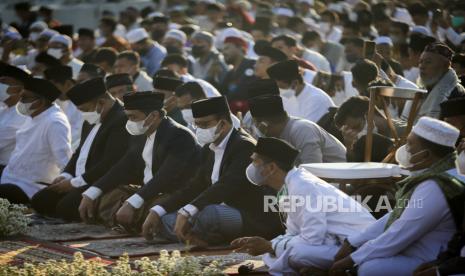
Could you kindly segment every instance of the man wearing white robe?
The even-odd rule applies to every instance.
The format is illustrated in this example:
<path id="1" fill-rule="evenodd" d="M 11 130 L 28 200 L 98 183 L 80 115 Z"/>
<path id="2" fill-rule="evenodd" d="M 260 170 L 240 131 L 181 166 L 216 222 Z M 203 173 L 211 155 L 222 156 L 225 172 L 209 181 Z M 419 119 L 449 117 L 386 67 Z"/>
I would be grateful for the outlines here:
<path id="1" fill-rule="evenodd" d="M 399 148 L 396 154 L 396 159 L 400 165 L 411 171 L 411 176 L 399 182 L 399 191 L 396 195 L 397 204 L 393 211 L 387 214 L 369 227 L 362 233 L 349 236 L 347 240 L 336 256 L 335 263 L 331 269 L 332 275 L 347 275 L 343 272 L 357 265 L 358 275 L 406 275 L 411 275 L 420 264 L 435 260 L 439 253 L 445 250 L 449 241 L 456 231 L 458 226 L 456 218 L 450 206 L 454 206 L 451 202 L 463 196 L 465 189 L 460 179 L 454 177 L 449 171 L 455 168 L 455 144 L 459 136 L 459 130 L 444 122 L 428 117 L 422 117 L 415 126 L 408 137 L 406 145 Z"/>
<path id="2" fill-rule="evenodd" d="M 296 275 L 300 269 L 310 267 L 325 270 L 331 266 L 334 257 L 343 241 L 347 236 L 361 233 L 367 226 L 375 221 L 372 215 L 361 205 L 346 194 L 302 168 L 293 167 L 298 151 L 285 141 L 275 138 L 259 138 L 257 145 L 252 156 L 252 162 L 246 170 L 246 174 L 250 182 L 257 185 L 266 185 L 278 191 L 278 200 L 283 216 L 287 216 L 285 221 L 286 233 L 268 241 L 260 237 L 247 237 L 237 239 L 231 243 L 240 252 L 244 252 L 254 255 L 260 255 L 265 253 L 263 260 L 268 267 L 270 275 Z M 265 210 L 276 211 L 273 206 L 265 206 Z"/>

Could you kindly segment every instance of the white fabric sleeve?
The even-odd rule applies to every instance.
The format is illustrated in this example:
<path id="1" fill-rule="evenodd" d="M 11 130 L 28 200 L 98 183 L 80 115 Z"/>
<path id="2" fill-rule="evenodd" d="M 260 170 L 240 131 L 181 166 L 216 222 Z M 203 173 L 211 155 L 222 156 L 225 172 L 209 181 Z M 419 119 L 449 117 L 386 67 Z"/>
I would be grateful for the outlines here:
<path id="1" fill-rule="evenodd" d="M 82 194 L 93 200 L 97 199 L 102 193 L 102 190 L 96 187 L 92 186 L 93 187 L 90 187 Z"/>
<path id="2" fill-rule="evenodd" d="M 364 231 L 355 235 L 348 236 L 347 239 L 349 243 L 353 246 L 358 248 L 368 241 L 376 238 L 384 232 L 384 230 L 387 220 L 388 220 L 391 213 L 389 212 L 372 224 L 367 227 Z"/>
<path id="3" fill-rule="evenodd" d="M 167 212 L 166 211 L 162 206 L 158 205 L 155 206 L 151 208 L 152 209 L 150 210 L 154 212 L 160 217 L 164 216 Z"/>
<path id="4" fill-rule="evenodd" d="M 71 146 L 71 137 L 70 130 L 69 126 L 60 122 L 56 122 L 51 125 L 47 132 L 47 137 L 51 151 L 58 167 L 62 169 L 66 166 L 71 157 L 72 153 Z"/>
<path id="5" fill-rule="evenodd" d="M 197 207 L 193 205 L 189 204 L 185 206 L 180 209 L 183 210 L 189 214 L 189 217 L 192 217 L 198 213 L 199 211 Z"/>
<path id="6" fill-rule="evenodd" d="M 134 194 L 125 201 L 130 204 L 130 205 L 136 209 L 142 208 L 141 207 L 144 203 L 144 199 L 137 194 Z"/>
<path id="7" fill-rule="evenodd" d="M 83 176 L 79 176 L 79 177 L 72 178 L 70 182 L 73 187 L 77 188 L 88 185 L 88 183 L 81 177 Z"/>

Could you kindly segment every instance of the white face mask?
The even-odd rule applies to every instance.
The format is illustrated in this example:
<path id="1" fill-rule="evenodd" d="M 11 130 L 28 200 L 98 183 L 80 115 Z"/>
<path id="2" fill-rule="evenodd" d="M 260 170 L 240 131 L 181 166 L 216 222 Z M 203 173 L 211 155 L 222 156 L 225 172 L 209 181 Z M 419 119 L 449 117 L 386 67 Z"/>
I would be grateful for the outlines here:
<path id="1" fill-rule="evenodd" d="M 30 116 L 33 112 L 34 114 L 34 109 L 31 109 L 31 107 L 35 101 L 30 103 L 24 103 L 20 101 L 19 101 L 16 106 L 16 109 L 18 113 L 25 116 Z"/>
<path id="2" fill-rule="evenodd" d="M 2 103 L 10 97 L 10 96 L 7 92 L 7 91 L 9 87 L 8 85 L 1 83 L 0 84 L 0 104 Z"/>
<path id="3" fill-rule="evenodd" d="M 81 112 L 81 113 L 83 120 L 87 121 L 90 125 L 97 124 L 99 121 L 100 123 L 100 114 L 96 111 L 92 111 L 94 112 Z"/>
<path id="4" fill-rule="evenodd" d="M 128 120 L 126 126 L 126 128 L 129 134 L 134 135 L 139 135 L 146 134 L 144 133 L 148 130 L 149 126 L 146 126 L 144 127 L 145 120 L 139 121 L 134 121 Z"/>
<path id="5" fill-rule="evenodd" d="M 183 118 L 188 124 L 192 124 L 194 123 L 194 119 L 192 111 L 192 109 L 182 109 L 181 111 Z"/>
<path id="6" fill-rule="evenodd" d="M 465 151 L 462 151 L 458 156 L 456 160 L 456 166 L 458 173 L 465 176 Z"/>
<path id="7" fill-rule="evenodd" d="M 215 126 L 210 128 L 205 129 L 199 128 L 196 129 L 196 135 L 199 142 L 202 145 L 214 142 L 218 137 L 220 133 L 216 133 L 219 123 Z"/>
<path id="8" fill-rule="evenodd" d="M 246 176 L 249 181 L 250 182 L 255 185 L 260 186 L 262 186 L 265 179 L 260 173 L 258 166 L 257 166 L 252 163 L 247 167 L 246 172 Z"/>
<path id="9" fill-rule="evenodd" d="M 395 154 L 395 158 L 398 164 L 402 167 L 407 168 L 412 167 L 412 165 L 410 162 L 411 156 L 412 156 L 410 152 L 408 151 L 407 146 L 408 145 L 404 145 L 400 147 L 399 147 L 396 152 Z"/>
<path id="10" fill-rule="evenodd" d="M 290 98 L 295 97 L 295 90 L 291 89 L 292 88 L 284 89 L 279 88 L 280 94 L 281 96 L 289 99 Z"/>
<path id="11" fill-rule="evenodd" d="M 56 48 L 50 48 L 47 50 L 47 54 L 50 54 L 48 55 L 55 57 L 53 58 L 60 59 L 63 55 L 63 53 L 62 49 Z"/>

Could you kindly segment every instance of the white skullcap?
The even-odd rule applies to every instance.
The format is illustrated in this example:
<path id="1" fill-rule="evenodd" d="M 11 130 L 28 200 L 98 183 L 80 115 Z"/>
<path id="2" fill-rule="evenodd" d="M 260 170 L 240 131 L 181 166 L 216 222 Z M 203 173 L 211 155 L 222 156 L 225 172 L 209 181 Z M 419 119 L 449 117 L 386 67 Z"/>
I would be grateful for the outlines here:
<path id="1" fill-rule="evenodd" d="M 45 22 L 41 21 L 37 21 L 33 23 L 32 23 L 29 28 L 29 30 L 35 29 L 39 29 L 40 31 L 40 32 L 48 28 L 48 26 Z"/>
<path id="2" fill-rule="evenodd" d="M 315 5 L 314 4 L 314 0 L 300 0 L 297 2 L 302 3 L 306 3 L 311 6 Z"/>
<path id="3" fill-rule="evenodd" d="M 144 28 L 137 28 L 135 29 L 130 31 L 126 34 L 126 38 L 130 44 L 135 43 L 140 41 L 149 37 L 149 36 L 147 32 Z"/>
<path id="4" fill-rule="evenodd" d="M 419 33 L 423 34 L 427 36 L 431 36 L 431 33 L 429 29 L 424 26 L 417 25 L 415 26 L 411 29 L 411 33 Z"/>
<path id="5" fill-rule="evenodd" d="M 391 38 L 387 36 L 380 36 L 378 37 L 374 40 L 374 41 L 376 45 L 383 44 L 390 44 L 388 45 L 393 46 L 393 43 Z"/>
<path id="6" fill-rule="evenodd" d="M 57 34 L 53 36 L 52 36 L 50 40 L 49 39 L 49 43 L 56 42 L 64 44 L 67 47 L 71 47 L 72 45 L 72 40 L 69 36 L 61 34 Z"/>
<path id="7" fill-rule="evenodd" d="M 458 138 L 459 138 L 460 132 L 457 128 L 443 121 L 429 117 L 421 117 L 413 128 L 412 132 L 421 137 L 433 143 L 445 146 L 454 148 Z"/>
<path id="8" fill-rule="evenodd" d="M 273 13 L 274 13 L 279 16 L 283 16 L 292 17 L 294 16 L 294 12 L 291 9 L 283 7 L 273 8 Z"/>
<path id="9" fill-rule="evenodd" d="M 177 40 L 183 44 L 185 44 L 187 40 L 186 34 L 182 31 L 178 30 L 171 30 L 166 33 L 164 38 L 171 38 Z"/>

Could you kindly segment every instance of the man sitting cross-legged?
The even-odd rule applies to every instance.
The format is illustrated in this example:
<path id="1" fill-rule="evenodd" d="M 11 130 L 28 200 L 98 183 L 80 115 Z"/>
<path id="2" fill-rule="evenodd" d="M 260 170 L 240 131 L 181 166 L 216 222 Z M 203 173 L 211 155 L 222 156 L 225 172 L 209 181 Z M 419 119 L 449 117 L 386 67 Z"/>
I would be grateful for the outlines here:
<path id="1" fill-rule="evenodd" d="M 269 268 L 269 273 L 273 275 L 294 275 L 302 269 L 311 267 L 322 270 L 326 270 L 330 268 L 334 257 L 343 241 L 348 235 L 357 234 L 364 230 L 367 226 L 375 221 L 371 214 L 356 201 L 333 186 L 318 178 L 304 169 L 294 167 L 298 152 L 295 148 L 283 140 L 275 138 L 259 138 L 257 145 L 252 156 L 252 162 L 247 168 L 246 173 L 249 180 L 256 185 L 270 187 L 278 192 L 278 198 L 283 216 L 287 217 L 285 222 L 287 234 L 275 237 L 271 242 L 260 237 L 246 237 L 233 240 L 232 245 L 240 252 L 244 252 L 254 255 L 265 254 L 263 259 Z"/>
<path id="2" fill-rule="evenodd" d="M 179 241 L 188 242 L 199 245 L 227 243 L 240 236 L 247 235 L 258 235 L 267 238 L 271 238 L 279 234 L 282 230 L 278 214 L 264 211 L 264 196 L 269 192 L 265 188 L 252 185 L 245 176 L 245 170 L 250 161 L 250 157 L 256 141 L 248 134 L 241 129 L 235 129 L 232 124 L 230 109 L 225 97 L 215 97 L 194 102 L 191 106 L 196 127 L 196 134 L 200 143 L 205 144 L 201 152 L 197 173 L 187 184 L 184 188 L 179 190 L 152 208 L 143 226 L 143 235 L 150 240 L 154 231 L 159 230 L 160 235 L 172 241 Z"/>
<path id="3" fill-rule="evenodd" d="M 161 194 L 173 192 L 181 188 L 190 176 L 191 172 L 199 147 L 192 132 L 166 116 L 166 112 L 163 108 L 164 97 L 162 93 L 148 92 L 137 92 L 123 96 L 125 112 L 128 118 L 126 129 L 134 138 L 130 143 L 130 148 L 125 156 L 117 163 L 101 178 L 83 193 L 83 198 L 79 207 L 80 216 L 85 222 L 95 217 L 96 202 L 99 202 L 99 219 L 108 225 L 120 224 L 129 230 L 140 231 L 138 218 L 144 218 L 146 207 L 151 207 L 153 202 Z M 130 184 L 143 185 L 138 189 L 128 189 Z"/>

